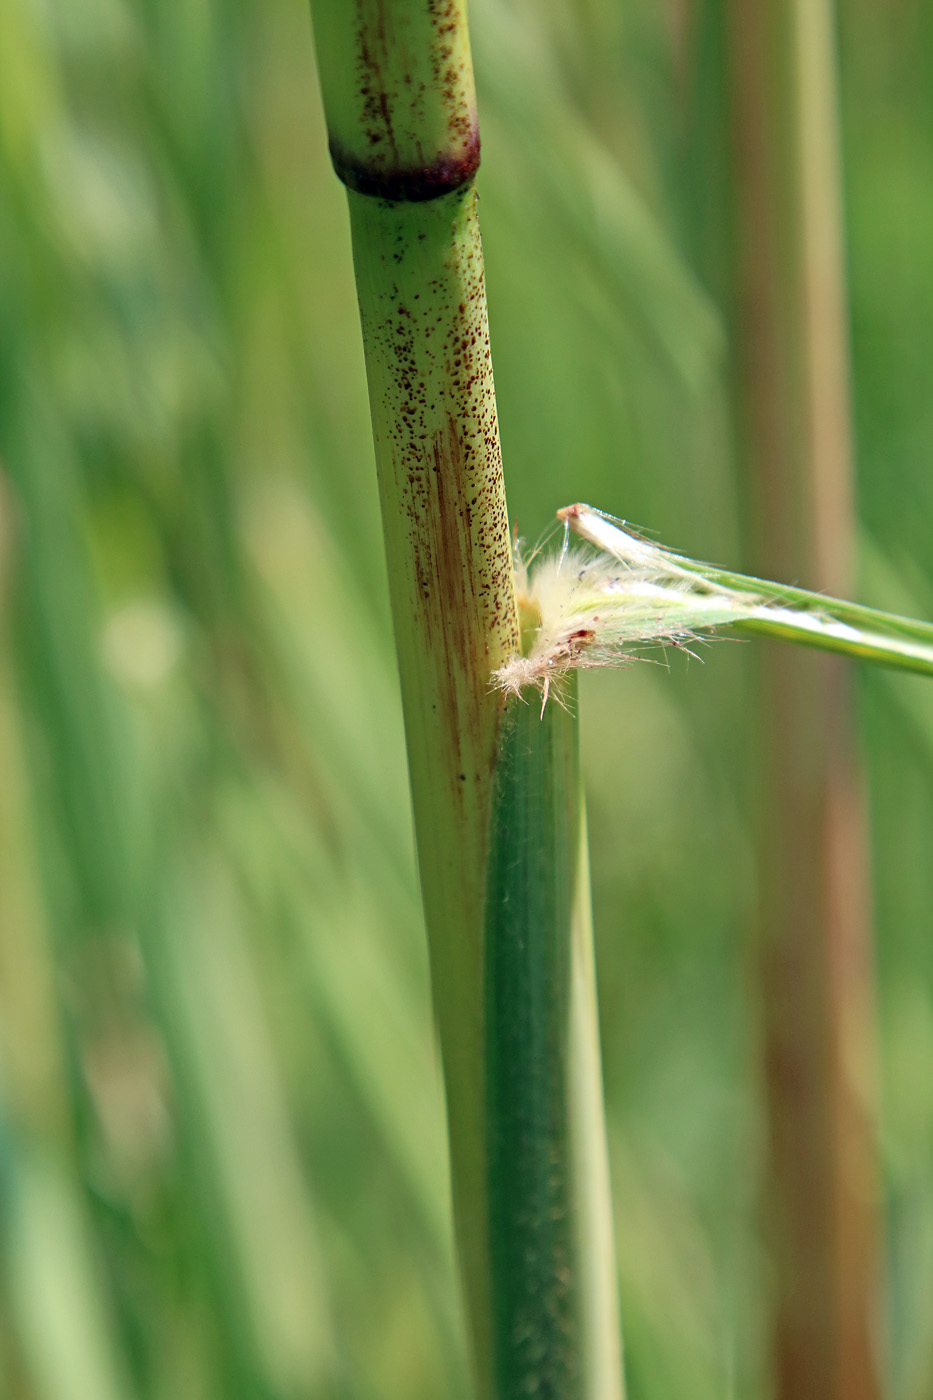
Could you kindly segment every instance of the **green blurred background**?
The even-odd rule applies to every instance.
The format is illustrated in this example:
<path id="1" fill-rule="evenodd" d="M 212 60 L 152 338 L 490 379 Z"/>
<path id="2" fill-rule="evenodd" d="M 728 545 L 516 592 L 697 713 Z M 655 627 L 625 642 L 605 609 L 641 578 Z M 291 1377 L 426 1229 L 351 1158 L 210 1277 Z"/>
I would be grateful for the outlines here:
<path id="1" fill-rule="evenodd" d="M 0 1393 L 14 1400 L 274 1400 L 465 1397 L 466 1374 L 449 1233 L 442 1101 L 432 1029 L 345 202 L 327 161 L 309 20 L 303 0 L 0 0 Z M 589 500 L 696 556 L 742 566 L 740 463 L 733 434 L 731 151 L 721 4 L 709 0 L 473 0 L 472 20 L 485 150 L 479 187 L 511 519 L 534 540 L 568 501 Z M 762 1123 L 755 957 L 749 644 L 723 643 L 696 661 L 585 678 L 582 692 L 610 1138 L 630 1400 L 765 1396 L 769 1263 L 759 1223 Z M 841 63 L 863 601 L 933 617 L 933 392 L 933 9 L 921 1 L 840 0 Z M 865 672 L 858 688 L 873 831 L 890 1396 L 933 1397 L 933 690 L 923 681 Z"/>

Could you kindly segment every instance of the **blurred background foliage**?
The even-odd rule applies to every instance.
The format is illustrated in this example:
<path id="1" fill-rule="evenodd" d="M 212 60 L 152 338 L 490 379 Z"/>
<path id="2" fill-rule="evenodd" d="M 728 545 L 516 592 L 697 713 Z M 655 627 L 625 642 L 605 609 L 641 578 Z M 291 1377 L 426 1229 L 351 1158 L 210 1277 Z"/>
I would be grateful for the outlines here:
<path id="1" fill-rule="evenodd" d="M 272 1400 L 465 1396 L 466 1376 L 447 1213 L 442 1103 L 432 1030 L 345 203 L 328 161 L 303 0 L 0 0 L 0 1390 L 12 1400 Z M 474 0 L 472 17 L 484 139 L 480 188 L 503 443 L 512 519 L 533 540 L 569 500 L 591 500 L 696 556 L 742 566 L 742 464 L 734 450 L 732 160 L 721 0 Z M 583 687 L 604 1053 L 631 1400 L 766 1396 L 769 1263 L 759 1224 L 762 1112 L 754 949 L 748 646 L 724 643 L 697 661 L 587 678 Z M 933 617 L 933 398 L 929 384 L 933 293 L 933 11 L 921 1 L 839 0 L 863 600 Z M 892 1398 L 933 1396 L 933 691 L 923 681 L 864 673 L 859 689 L 873 828 L 887 1292 L 883 1329 Z"/>

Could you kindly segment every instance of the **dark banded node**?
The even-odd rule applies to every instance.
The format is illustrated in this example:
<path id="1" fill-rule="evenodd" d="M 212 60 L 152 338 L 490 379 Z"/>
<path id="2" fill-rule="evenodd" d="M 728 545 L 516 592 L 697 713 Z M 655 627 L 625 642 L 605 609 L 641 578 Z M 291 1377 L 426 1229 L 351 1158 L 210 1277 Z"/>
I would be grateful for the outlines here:
<path id="1" fill-rule="evenodd" d="M 474 178 L 480 163 L 480 140 L 478 130 L 474 127 L 465 146 L 456 154 L 444 154 L 426 167 L 393 168 L 382 164 L 371 165 L 356 159 L 333 139 L 329 143 L 330 154 L 336 174 L 345 185 L 357 193 L 394 202 L 425 202 L 448 194 L 467 184 Z"/>

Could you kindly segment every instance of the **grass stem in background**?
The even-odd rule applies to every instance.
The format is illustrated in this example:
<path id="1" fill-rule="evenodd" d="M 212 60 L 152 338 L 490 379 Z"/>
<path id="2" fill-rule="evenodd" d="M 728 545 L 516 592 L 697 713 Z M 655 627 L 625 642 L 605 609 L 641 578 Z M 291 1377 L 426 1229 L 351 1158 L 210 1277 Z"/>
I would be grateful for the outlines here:
<path id="1" fill-rule="evenodd" d="M 764 1055 L 769 1107 L 769 1219 L 776 1269 L 774 1360 L 778 1400 L 816 1394 L 832 1400 L 874 1400 L 878 1393 L 876 1330 L 878 1263 L 873 1086 L 874 1037 L 870 911 L 864 805 L 856 755 L 850 674 L 840 660 L 795 655 L 782 650 L 768 653 L 762 663 L 760 698 L 765 817 L 762 830 L 761 960 Z M 758 534 L 753 553 L 760 572 L 805 580 L 836 596 L 851 590 L 853 516 L 847 344 L 831 0 L 730 0 L 738 239 L 740 252 L 738 401 L 754 475 L 750 493 Z"/>

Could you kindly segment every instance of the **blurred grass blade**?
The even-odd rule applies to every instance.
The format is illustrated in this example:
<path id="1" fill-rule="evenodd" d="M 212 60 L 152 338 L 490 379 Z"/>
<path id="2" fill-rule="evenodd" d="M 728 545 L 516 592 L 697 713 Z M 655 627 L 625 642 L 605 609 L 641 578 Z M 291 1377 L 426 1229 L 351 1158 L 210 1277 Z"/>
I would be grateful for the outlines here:
<path id="1" fill-rule="evenodd" d="M 692 392 L 707 391 L 724 346 L 719 315 L 667 234 L 626 174 L 570 98 L 556 62 L 541 34 L 529 35 L 529 15 L 502 3 L 478 0 L 472 34 L 482 95 L 495 138 L 509 154 L 497 163 L 503 198 L 523 197 L 526 207 L 546 207 L 553 227 L 552 238 L 563 236 L 566 248 L 587 251 L 603 296 L 611 289 L 640 345 L 649 345 Z M 564 276 L 574 276 L 574 265 L 564 268 Z"/>
<path id="2" fill-rule="evenodd" d="M 14 1312 L 20 1343 L 35 1394 L 43 1400 L 130 1400 L 134 1393 L 115 1332 L 102 1261 L 98 1256 L 91 1218 L 85 1207 L 83 1185 L 69 1172 L 69 1166 L 30 1144 L 14 1144 L 5 1162 L 2 1214 L 4 1286 Z M 5 1136 L 11 1125 L 1 1124 Z"/>
<path id="3" fill-rule="evenodd" d="M 203 1213 L 218 1237 L 209 1247 L 225 1276 L 213 1279 L 226 1311 L 225 1359 L 238 1361 L 244 1395 L 259 1385 L 280 1396 L 335 1394 L 335 1355 L 329 1294 L 310 1197 L 291 1128 L 267 1018 L 260 997 L 261 981 L 238 918 L 226 870 L 201 853 L 191 864 L 191 892 L 177 890 L 148 955 L 158 969 L 156 995 L 180 1081 L 178 1114 Z"/>
<path id="4" fill-rule="evenodd" d="M 15 560 L 4 557 L 4 493 L 0 491 L 0 879 L 0 1261 L 0 1333 L 15 1331 L 15 1353 L 29 1379 L 30 1392 L 46 1400 L 129 1400 L 133 1393 L 107 1291 L 105 1265 L 87 1203 L 74 1144 L 60 1009 L 55 1000 L 55 971 L 35 883 L 32 813 L 26 795 L 23 734 L 15 713 L 4 585 L 16 579 Z M 0 1390 L 15 1400 L 18 1368 L 0 1350 Z"/>

